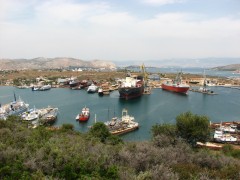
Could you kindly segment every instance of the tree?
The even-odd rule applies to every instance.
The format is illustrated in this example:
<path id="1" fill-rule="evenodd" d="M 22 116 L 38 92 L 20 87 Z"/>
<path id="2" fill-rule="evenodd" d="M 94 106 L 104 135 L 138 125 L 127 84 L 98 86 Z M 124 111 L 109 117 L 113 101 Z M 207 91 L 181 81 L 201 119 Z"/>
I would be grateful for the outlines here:
<path id="1" fill-rule="evenodd" d="M 152 126 L 151 130 L 153 137 L 152 142 L 153 140 L 153 144 L 159 147 L 167 147 L 167 146 L 176 144 L 177 140 L 177 136 L 176 125 L 170 124 L 157 124 L 153 126 Z"/>
<path id="2" fill-rule="evenodd" d="M 62 126 L 62 130 L 65 131 L 70 131 L 68 130 L 73 131 L 74 130 L 74 126 L 71 124 L 63 124 Z"/>
<path id="3" fill-rule="evenodd" d="M 91 128 L 89 132 L 91 136 L 95 137 L 100 139 L 101 142 L 105 142 L 108 137 L 110 137 L 111 134 L 110 133 L 107 127 L 104 123 L 100 122 L 98 122 L 94 124 Z"/>
<path id="4" fill-rule="evenodd" d="M 185 112 L 187 113 L 183 113 L 177 116 L 176 121 L 177 128 L 177 132 L 180 137 L 184 139 L 193 146 L 195 146 L 198 141 L 203 142 L 204 142 L 208 141 L 210 137 L 209 118 L 206 116 L 195 115 L 190 112 Z"/>
<path id="5" fill-rule="evenodd" d="M 151 129 L 153 137 L 155 137 L 155 136 L 164 134 L 164 135 L 172 137 L 176 137 L 176 125 L 168 124 L 155 124 L 157 125 L 153 125 Z"/>

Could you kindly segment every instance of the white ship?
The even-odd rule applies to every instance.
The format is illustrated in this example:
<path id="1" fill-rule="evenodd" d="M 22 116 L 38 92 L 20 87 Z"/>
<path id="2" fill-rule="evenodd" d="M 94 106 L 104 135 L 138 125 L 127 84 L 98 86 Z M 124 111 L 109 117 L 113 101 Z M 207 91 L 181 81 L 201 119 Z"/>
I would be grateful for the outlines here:
<path id="1" fill-rule="evenodd" d="M 16 97 L 14 93 L 14 101 L 10 103 L 3 105 L 0 104 L 0 119 L 2 119 L 6 120 L 8 116 L 13 115 L 18 115 L 28 110 L 29 104 L 27 104 L 19 97 L 18 101 L 17 99 L 16 101 Z"/>

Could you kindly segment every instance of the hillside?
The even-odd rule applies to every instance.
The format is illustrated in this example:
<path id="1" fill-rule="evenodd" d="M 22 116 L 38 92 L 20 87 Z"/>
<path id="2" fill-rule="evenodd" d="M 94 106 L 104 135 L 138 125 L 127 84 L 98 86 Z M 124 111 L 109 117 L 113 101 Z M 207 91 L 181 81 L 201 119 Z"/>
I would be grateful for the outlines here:
<path id="1" fill-rule="evenodd" d="M 239 151 L 233 151 L 235 158 L 229 157 L 229 146 L 226 146 L 225 151 L 228 155 L 226 156 L 224 152 L 213 153 L 209 151 L 193 149 L 182 140 L 172 136 L 171 131 L 167 131 L 157 126 L 153 129 L 160 130 L 160 134 L 155 134 L 152 140 L 141 142 L 124 142 L 118 137 L 109 134 L 103 126 L 95 126 L 87 133 L 80 133 L 73 130 L 73 125 L 69 124 L 63 125 L 61 129 L 57 130 L 40 127 L 33 129 L 27 128 L 27 124 L 23 123 L 16 117 L 10 117 L 6 120 L 0 120 L 0 140 L 1 144 L 0 149 L 0 179 L 99 179 L 135 179 L 137 180 L 150 179 L 154 180 L 163 179 L 240 179 L 239 169 L 240 167 Z M 166 136 L 167 132 L 170 135 Z"/>
<path id="2" fill-rule="evenodd" d="M 221 66 L 220 66 L 212 68 L 213 70 L 224 71 L 235 71 L 240 69 L 240 64 L 229 64 L 231 65 Z"/>
<path id="3" fill-rule="evenodd" d="M 0 59 L 0 64 L 1 70 L 11 70 L 30 69 L 38 69 L 67 68 L 71 66 L 76 67 L 83 67 L 98 68 L 115 69 L 116 67 L 114 63 L 108 61 L 98 60 L 89 61 L 85 61 L 78 59 L 61 57 L 57 58 L 46 58 L 38 57 L 40 58 L 28 59 Z"/>

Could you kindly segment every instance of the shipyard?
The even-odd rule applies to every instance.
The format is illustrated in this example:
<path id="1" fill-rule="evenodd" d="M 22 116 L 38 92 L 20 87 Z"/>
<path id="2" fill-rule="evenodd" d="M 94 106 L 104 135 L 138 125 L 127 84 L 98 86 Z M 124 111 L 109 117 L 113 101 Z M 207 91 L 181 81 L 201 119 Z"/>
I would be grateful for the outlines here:
<path id="1" fill-rule="evenodd" d="M 58 105 L 46 103 L 43 101 L 44 106 L 40 106 L 36 108 L 36 104 L 26 104 L 24 111 L 14 114 L 22 114 L 22 119 L 30 123 L 30 127 L 35 127 L 39 125 L 45 125 L 61 126 L 61 120 L 56 121 L 57 117 L 65 121 L 62 116 L 68 117 L 75 116 L 75 119 L 80 122 L 80 124 L 74 124 L 75 128 L 79 130 L 82 128 L 87 131 L 81 123 L 84 122 L 90 124 L 92 124 L 97 120 L 93 117 L 97 116 L 100 121 L 104 121 L 112 122 L 106 124 L 112 124 L 119 121 L 110 121 L 110 119 L 114 120 L 116 111 L 120 114 L 121 109 L 117 109 L 117 105 L 113 105 L 114 109 L 108 105 L 105 109 L 105 114 L 98 114 L 97 111 L 103 111 L 100 106 L 98 110 L 91 108 L 92 100 L 88 100 L 88 97 L 98 96 L 99 103 L 104 100 L 114 97 L 119 98 L 124 105 L 141 98 L 141 96 L 152 96 L 159 90 L 163 92 L 166 91 L 167 94 L 174 97 L 179 93 L 185 95 L 187 97 L 193 96 L 192 93 L 199 93 L 205 95 L 217 95 L 222 93 L 218 89 L 228 89 L 238 90 L 240 87 L 240 80 L 237 78 L 219 77 L 212 75 L 206 75 L 205 70 L 201 73 L 196 74 L 188 73 L 184 73 L 184 71 L 176 71 L 176 73 L 160 73 L 152 72 L 151 68 L 147 67 L 143 64 L 139 66 L 134 66 L 134 68 L 106 69 L 92 69 L 76 68 L 72 69 L 44 70 L 30 71 L 32 70 L 8 71 L 2 71 L 1 84 L 7 87 L 14 87 L 14 98 L 16 98 L 15 92 L 17 89 L 19 93 L 30 93 L 35 96 L 47 94 L 55 89 L 67 89 L 76 93 L 86 94 L 86 100 L 78 105 L 78 109 L 73 115 L 67 112 L 64 107 L 63 111 L 67 115 L 59 114 L 57 110 L 53 114 L 51 118 L 43 113 L 50 114 L 45 112 L 51 105 L 53 109 L 58 109 Z M 7 111 L 4 105 L 1 109 L 5 113 L 1 113 L 2 118 L 7 119 Z M 221 121 L 226 121 L 229 119 L 212 119 L 216 122 Z M 25 103 L 21 100 L 18 102 L 23 104 Z M 131 139 L 131 136 L 127 135 L 126 137 Z M 46 91 L 44 92 L 36 92 L 38 91 Z M 139 126 L 143 126 L 141 122 Z M 23 112 L 29 110 L 24 114 Z M 134 130 L 139 128 L 133 128 Z M 235 121 L 236 119 L 231 119 Z"/>
<path id="2" fill-rule="evenodd" d="M 239 49 L 240 35 L 240 8 L 239 0 L 213 0 L 209 1 L 185 0 L 124 0 L 120 1 L 102 0 L 23 0 L 0 0 L 0 179 L 34 180 L 38 179 L 75 180 L 148 180 L 240 180 L 240 53 Z"/>

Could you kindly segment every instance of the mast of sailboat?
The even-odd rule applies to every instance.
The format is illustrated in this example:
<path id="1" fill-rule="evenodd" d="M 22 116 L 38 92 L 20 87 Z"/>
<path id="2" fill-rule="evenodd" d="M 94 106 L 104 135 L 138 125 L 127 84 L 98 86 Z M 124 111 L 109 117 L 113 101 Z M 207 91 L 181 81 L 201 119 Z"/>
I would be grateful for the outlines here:
<path id="1" fill-rule="evenodd" d="M 115 117 L 115 105 L 114 108 L 114 112 L 113 117 Z"/>
<path id="2" fill-rule="evenodd" d="M 14 100 L 16 103 L 16 96 L 14 91 Z"/>
<path id="3" fill-rule="evenodd" d="M 206 90 L 207 82 L 206 84 L 206 79 L 205 68 L 204 71 L 204 75 L 202 76 L 204 76 L 203 89 L 204 90 Z"/>

